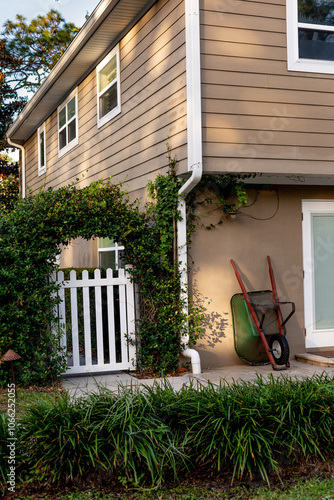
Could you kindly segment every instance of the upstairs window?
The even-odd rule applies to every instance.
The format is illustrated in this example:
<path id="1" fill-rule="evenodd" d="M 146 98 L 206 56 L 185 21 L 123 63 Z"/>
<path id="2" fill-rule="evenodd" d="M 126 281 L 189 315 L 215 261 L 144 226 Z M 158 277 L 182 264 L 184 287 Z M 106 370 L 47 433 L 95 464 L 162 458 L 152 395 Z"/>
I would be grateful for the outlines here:
<path id="1" fill-rule="evenodd" d="M 74 90 L 67 99 L 62 105 L 58 107 L 58 146 L 59 156 L 61 156 L 71 149 L 73 147 L 78 144 L 78 130 L 77 107 L 77 90 Z"/>
<path id="2" fill-rule="evenodd" d="M 37 132 L 38 148 L 38 174 L 39 176 L 45 174 L 46 170 L 46 144 L 45 127 L 45 123 L 40 127 L 39 127 Z"/>
<path id="3" fill-rule="evenodd" d="M 288 53 L 288 70 L 328 73 L 334 73 L 334 0 L 287 0 L 287 31 Z"/>
<path id="4" fill-rule="evenodd" d="M 119 46 L 116 46 L 104 59 L 97 67 L 97 103 L 98 127 L 103 125 L 115 116 L 120 113 L 121 109 L 120 94 L 120 77 L 119 54 Z"/>

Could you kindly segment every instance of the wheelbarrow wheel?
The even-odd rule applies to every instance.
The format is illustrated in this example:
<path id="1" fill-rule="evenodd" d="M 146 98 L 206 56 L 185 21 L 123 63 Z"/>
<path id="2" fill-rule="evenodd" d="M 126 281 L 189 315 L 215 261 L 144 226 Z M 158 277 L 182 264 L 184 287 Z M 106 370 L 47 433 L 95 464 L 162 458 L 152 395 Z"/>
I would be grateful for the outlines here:
<path id="1" fill-rule="evenodd" d="M 285 336 L 281 334 L 274 334 L 270 339 L 269 346 L 275 361 L 279 365 L 284 365 L 288 362 L 289 358 L 289 345 L 287 340 Z"/>

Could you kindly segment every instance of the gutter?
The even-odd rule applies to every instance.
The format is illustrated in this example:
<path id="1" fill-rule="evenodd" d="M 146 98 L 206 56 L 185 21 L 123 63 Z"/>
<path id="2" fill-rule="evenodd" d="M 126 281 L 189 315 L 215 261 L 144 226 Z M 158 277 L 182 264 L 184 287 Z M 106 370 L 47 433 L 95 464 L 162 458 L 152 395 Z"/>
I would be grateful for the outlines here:
<path id="1" fill-rule="evenodd" d="M 186 44 L 186 69 L 187 91 L 187 143 L 188 171 L 191 172 L 191 176 L 179 190 L 178 207 L 182 220 L 178 221 L 177 230 L 178 261 L 179 265 L 181 290 L 181 298 L 184 304 L 184 311 L 188 317 L 189 313 L 188 290 L 187 234 L 186 219 L 186 204 L 185 197 L 198 183 L 202 177 L 203 166 L 202 153 L 202 129 L 201 106 L 201 75 L 200 52 L 200 17 L 199 0 L 185 0 L 185 22 Z M 189 331 L 188 320 L 181 337 L 181 342 L 184 346 L 183 355 L 191 359 L 192 369 L 193 374 L 201 374 L 201 363 L 199 353 L 195 350 L 189 348 Z"/>
<path id="2" fill-rule="evenodd" d="M 15 148 L 17 148 L 21 150 L 21 197 L 25 199 L 26 193 L 26 169 L 25 152 L 25 148 L 22 146 L 11 141 L 9 137 L 7 135 L 6 137 L 6 142 L 11 146 Z"/>

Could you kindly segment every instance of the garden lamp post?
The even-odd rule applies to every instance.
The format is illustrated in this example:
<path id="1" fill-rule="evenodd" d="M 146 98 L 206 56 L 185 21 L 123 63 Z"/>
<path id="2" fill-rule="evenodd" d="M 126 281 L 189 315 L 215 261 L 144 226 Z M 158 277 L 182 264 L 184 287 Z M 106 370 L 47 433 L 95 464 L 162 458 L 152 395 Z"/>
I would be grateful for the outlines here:
<path id="1" fill-rule="evenodd" d="M 14 350 L 9 349 L 0 360 L 0 363 L 4 361 L 9 361 L 11 362 L 11 366 L 13 381 L 15 388 L 15 395 L 17 394 L 16 391 L 15 377 L 14 372 L 13 361 L 17 360 L 21 358 L 22 357 L 13 351 Z"/>

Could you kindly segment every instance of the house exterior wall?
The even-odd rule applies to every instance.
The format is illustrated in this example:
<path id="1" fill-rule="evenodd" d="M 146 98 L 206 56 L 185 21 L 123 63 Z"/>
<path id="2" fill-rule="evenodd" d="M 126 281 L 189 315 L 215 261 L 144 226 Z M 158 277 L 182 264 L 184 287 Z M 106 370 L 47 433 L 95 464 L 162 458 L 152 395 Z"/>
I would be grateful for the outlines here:
<path id="1" fill-rule="evenodd" d="M 287 325 L 287 334 L 292 360 L 295 353 L 305 352 L 302 233 L 302 200 L 334 200 L 334 192 L 332 187 L 315 187 L 277 186 L 259 190 L 250 188 L 248 196 L 248 208 L 241 208 L 241 213 L 234 218 L 222 217 L 223 224 L 209 231 L 199 226 L 193 236 L 190 252 L 194 264 L 190 279 L 195 302 L 206 307 L 204 326 L 205 334 L 198 342 L 196 348 L 200 353 L 203 367 L 230 365 L 242 363 L 235 352 L 234 344 L 230 300 L 233 295 L 241 292 L 230 259 L 235 261 L 248 291 L 266 290 L 271 289 L 267 260 L 267 254 L 271 259 L 280 301 L 294 301 L 296 306 L 296 312 Z M 202 222 L 206 227 L 211 223 L 216 224 L 223 213 L 214 210 L 210 216 L 204 216 L 204 206 L 199 213 Z M 289 306 L 282 306 L 283 314 L 290 311 Z"/>
<path id="2" fill-rule="evenodd" d="M 58 159 L 57 118 L 56 109 L 46 121 L 46 145 L 47 167 L 46 176 L 37 177 L 37 137 L 36 132 L 25 144 L 27 155 L 27 185 L 35 192 L 43 185 L 57 188 L 68 184 L 79 179 L 82 186 L 102 178 L 115 177 L 115 182 L 125 181 L 125 187 L 135 195 L 142 194 L 148 180 L 153 178 L 159 173 L 165 172 L 168 165 L 166 150 L 167 140 L 180 164 L 179 173 L 186 171 L 186 86 L 185 63 L 185 31 L 184 4 L 182 0 L 159 0 L 120 42 L 121 113 L 101 127 L 97 128 L 97 104 L 96 71 L 92 71 L 78 86 L 78 145 Z"/>
<path id="3" fill-rule="evenodd" d="M 305 174 L 332 175 L 334 154 L 334 75 L 287 71 L 286 2 L 282 0 L 243 0 L 221 1 L 201 0 L 201 42 L 202 64 L 203 128 L 203 163 L 205 172 L 260 172 L 290 175 Z"/>
<path id="4" fill-rule="evenodd" d="M 260 173 L 286 176 L 292 183 L 296 176 L 332 176 L 334 153 L 334 75 L 287 71 L 286 10 L 284 0 L 201 0 L 201 37 L 203 164 L 204 173 Z M 120 41 L 121 87 L 122 112 L 104 126 L 97 128 L 96 75 L 94 70 L 78 87 L 79 144 L 59 159 L 57 141 L 57 111 L 53 112 L 46 121 L 47 172 L 45 177 L 37 177 L 37 137 L 35 133 L 25 144 L 27 153 L 27 184 L 35 192 L 43 185 L 57 187 L 69 184 L 79 178 L 82 186 L 101 178 L 115 177 L 115 182 L 123 181 L 132 196 L 145 197 L 146 182 L 167 169 L 166 146 L 167 139 L 178 162 L 180 175 L 187 171 L 187 136 L 184 2 L 180 0 L 159 0 L 128 34 Z M 191 291 L 195 302 L 205 307 L 204 335 L 197 344 L 203 368 L 242 363 L 235 353 L 230 303 L 231 295 L 241 292 L 229 259 L 235 259 L 248 290 L 259 290 L 271 288 L 266 257 L 271 256 L 280 299 L 296 302 L 296 313 L 286 326 L 292 356 L 305 350 L 301 204 L 303 199 L 334 199 L 334 190 L 330 187 L 277 185 L 259 190 L 255 188 L 249 190 L 249 204 L 236 219 L 223 218 L 223 225 L 210 231 L 199 227 L 193 237 L 189 262 L 194 261 L 190 277 Z M 75 240 L 72 249 L 63 252 L 62 266 L 97 266 L 97 242 L 81 243 Z M 204 225 L 215 224 L 219 221 L 218 211 L 208 216 L 201 214 Z"/>
<path id="5" fill-rule="evenodd" d="M 63 248 L 60 257 L 60 268 L 69 268 L 73 267 L 80 268 L 95 268 L 99 266 L 98 257 L 98 244 L 97 239 L 86 240 L 82 238 L 77 238 L 70 241 L 68 246 Z"/>

